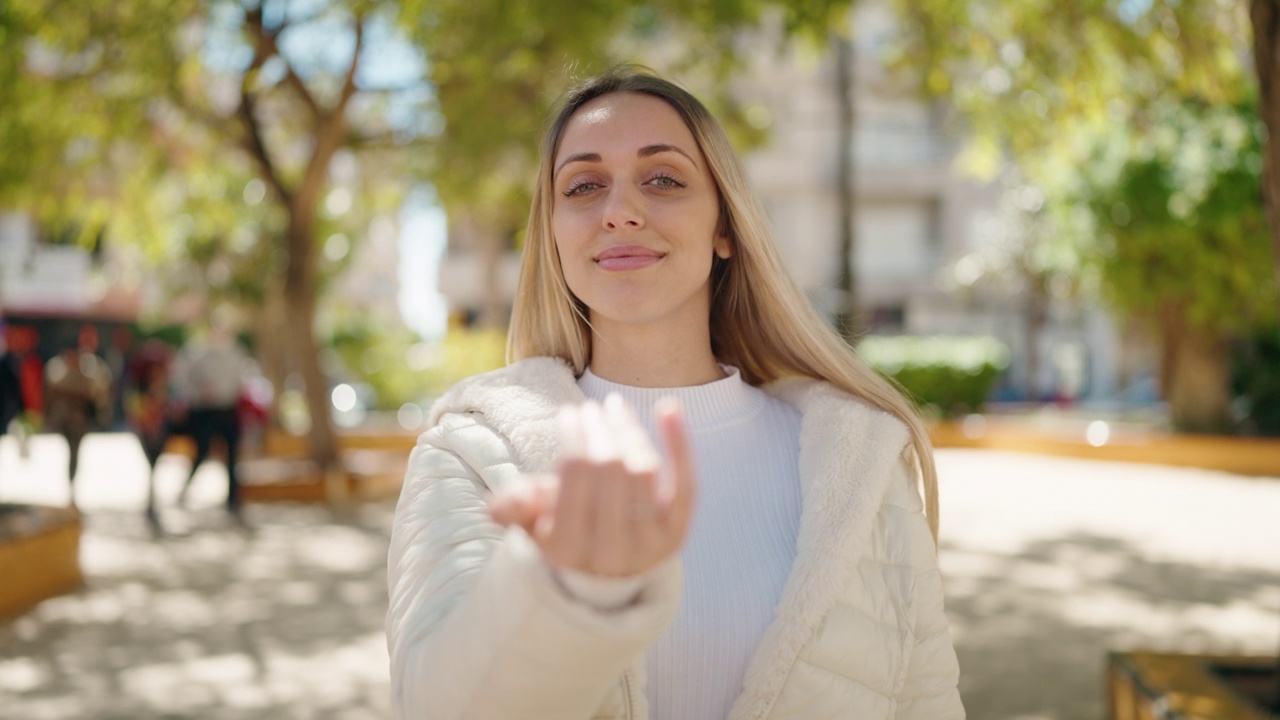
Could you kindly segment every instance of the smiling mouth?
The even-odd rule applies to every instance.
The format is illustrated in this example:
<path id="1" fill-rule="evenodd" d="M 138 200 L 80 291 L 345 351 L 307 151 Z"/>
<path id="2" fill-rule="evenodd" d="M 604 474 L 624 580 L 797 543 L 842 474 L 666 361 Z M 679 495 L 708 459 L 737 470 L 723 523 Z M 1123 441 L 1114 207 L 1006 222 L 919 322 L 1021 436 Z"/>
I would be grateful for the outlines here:
<path id="1" fill-rule="evenodd" d="M 640 246 L 617 246 L 607 249 L 595 258 L 595 263 L 602 269 L 612 271 L 625 271 L 639 269 L 653 265 L 664 258 L 666 254 Z"/>

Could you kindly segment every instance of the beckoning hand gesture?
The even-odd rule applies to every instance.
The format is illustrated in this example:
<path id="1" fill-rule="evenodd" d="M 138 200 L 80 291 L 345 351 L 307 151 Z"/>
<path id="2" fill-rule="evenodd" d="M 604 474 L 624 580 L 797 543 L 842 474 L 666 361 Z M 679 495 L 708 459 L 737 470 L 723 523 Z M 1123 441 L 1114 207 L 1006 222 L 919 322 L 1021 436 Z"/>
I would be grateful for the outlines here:
<path id="1" fill-rule="evenodd" d="M 656 409 L 658 426 L 670 463 L 664 466 L 644 431 L 619 396 L 609 396 L 603 406 L 594 402 L 562 409 L 560 420 L 562 459 L 555 475 L 527 479 L 525 483 L 499 490 L 489 499 L 491 517 L 502 526 L 520 525 L 527 532 L 554 567 L 600 576 L 631 577 L 643 574 L 674 555 L 682 545 L 689 526 L 696 485 L 694 464 L 681 410 L 675 401 L 662 401 Z"/>

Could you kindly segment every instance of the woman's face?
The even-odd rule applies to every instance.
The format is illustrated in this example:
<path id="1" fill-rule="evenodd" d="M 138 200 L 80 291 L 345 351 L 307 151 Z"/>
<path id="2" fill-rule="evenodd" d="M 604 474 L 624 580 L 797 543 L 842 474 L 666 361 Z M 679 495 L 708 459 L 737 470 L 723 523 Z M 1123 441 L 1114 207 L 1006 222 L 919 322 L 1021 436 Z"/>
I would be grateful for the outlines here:
<path id="1" fill-rule="evenodd" d="M 592 100 L 576 112 L 567 124 L 554 162 L 552 226 L 564 276 L 571 291 L 589 307 L 591 321 L 599 332 L 604 324 L 705 324 L 709 322 L 710 289 L 709 282 L 713 253 L 726 258 L 730 251 L 728 240 L 716 235 L 719 216 L 718 194 L 705 160 L 692 134 L 676 111 L 660 98 L 632 93 L 615 93 Z"/>

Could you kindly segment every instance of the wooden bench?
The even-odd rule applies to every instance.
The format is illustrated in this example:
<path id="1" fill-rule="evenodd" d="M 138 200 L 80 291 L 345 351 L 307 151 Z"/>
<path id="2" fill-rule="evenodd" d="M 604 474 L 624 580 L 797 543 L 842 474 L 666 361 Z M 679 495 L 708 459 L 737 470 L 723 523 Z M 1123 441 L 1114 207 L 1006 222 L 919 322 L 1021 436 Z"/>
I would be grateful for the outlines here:
<path id="1" fill-rule="evenodd" d="M 1173 654 L 1148 652 L 1114 652 L 1109 655 L 1107 673 L 1109 720 L 1264 720 L 1272 715 L 1261 707 L 1259 700 L 1242 691 L 1247 685 L 1229 682 L 1228 677 L 1244 675 L 1267 676 L 1271 681 L 1255 685 L 1264 694 L 1274 688 L 1277 657 L 1245 657 Z"/>

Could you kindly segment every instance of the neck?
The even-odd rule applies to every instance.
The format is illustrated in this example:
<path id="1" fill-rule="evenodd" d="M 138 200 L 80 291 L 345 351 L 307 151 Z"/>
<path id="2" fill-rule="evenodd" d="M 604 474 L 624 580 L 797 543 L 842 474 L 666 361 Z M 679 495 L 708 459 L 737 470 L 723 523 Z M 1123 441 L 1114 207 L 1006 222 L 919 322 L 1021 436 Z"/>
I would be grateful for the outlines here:
<path id="1" fill-rule="evenodd" d="M 709 326 L 706 322 L 682 332 L 666 323 L 641 325 L 621 325 L 604 322 L 593 322 L 591 371 L 598 377 L 615 383 L 637 387 L 681 387 L 705 384 L 726 377 L 712 352 Z"/>

